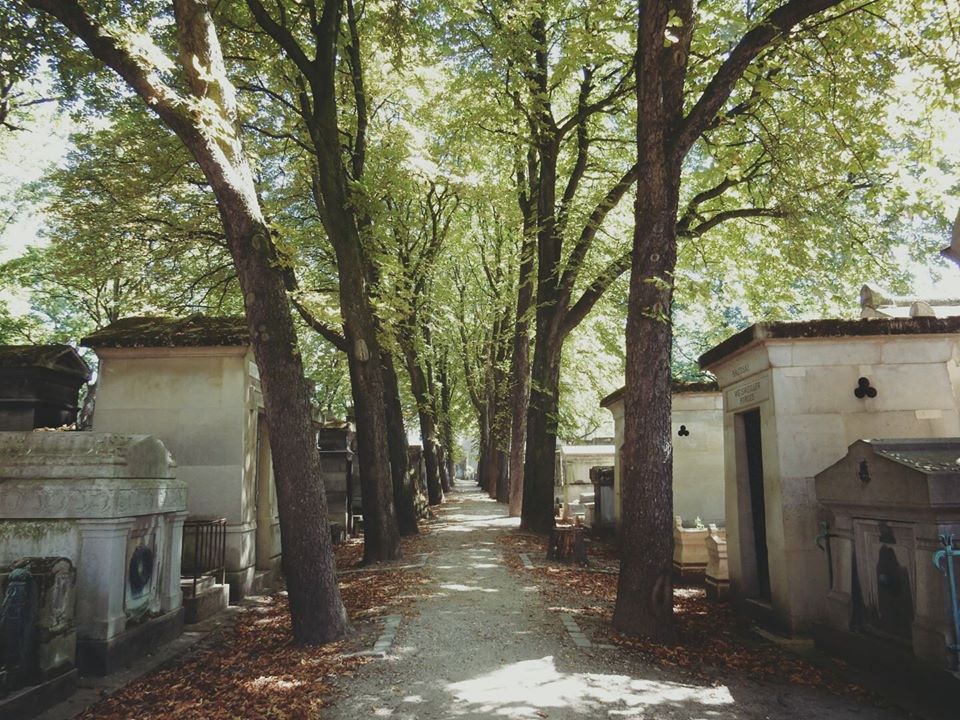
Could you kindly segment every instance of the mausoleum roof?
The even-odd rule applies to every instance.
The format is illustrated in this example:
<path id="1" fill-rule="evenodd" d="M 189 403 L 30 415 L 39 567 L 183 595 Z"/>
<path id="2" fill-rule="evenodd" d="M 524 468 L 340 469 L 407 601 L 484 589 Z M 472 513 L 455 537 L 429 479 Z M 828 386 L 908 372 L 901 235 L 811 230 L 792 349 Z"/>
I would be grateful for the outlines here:
<path id="1" fill-rule="evenodd" d="M 89 380 L 91 373 L 90 368 L 73 347 L 63 344 L 51 344 L 49 345 L 0 345 L 0 369 L 23 368 L 43 368 L 54 371 L 82 377 L 85 381 Z"/>
<path id="2" fill-rule="evenodd" d="M 686 382 L 686 381 L 673 380 L 671 384 L 671 389 L 673 394 L 695 393 L 710 393 L 719 392 L 719 384 L 715 381 Z M 600 402 L 600 407 L 607 407 L 621 400 L 625 391 L 625 387 L 621 387 L 602 399 Z"/>
<path id="3" fill-rule="evenodd" d="M 731 336 L 700 356 L 699 364 L 702 369 L 709 369 L 721 361 L 753 344 L 770 339 L 798 339 L 938 334 L 960 333 L 960 315 L 942 318 L 930 317 L 896 318 L 864 318 L 852 320 L 838 319 L 826 319 L 790 322 L 764 322 L 755 324 Z"/>
<path id="4" fill-rule="evenodd" d="M 870 446 L 876 454 L 910 468 L 927 474 L 936 473 L 947 473 L 956 474 L 960 473 L 960 438 L 927 438 L 923 439 L 902 439 L 862 440 Z"/>
<path id="5" fill-rule="evenodd" d="M 245 319 L 239 316 L 220 317 L 197 314 L 184 318 L 158 317 L 131 317 L 121 319 L 83 338 L 80 343 L 85 347 L 96 348 L 175 347 L 240 346 L 250 344 L 249 335 Z"/>

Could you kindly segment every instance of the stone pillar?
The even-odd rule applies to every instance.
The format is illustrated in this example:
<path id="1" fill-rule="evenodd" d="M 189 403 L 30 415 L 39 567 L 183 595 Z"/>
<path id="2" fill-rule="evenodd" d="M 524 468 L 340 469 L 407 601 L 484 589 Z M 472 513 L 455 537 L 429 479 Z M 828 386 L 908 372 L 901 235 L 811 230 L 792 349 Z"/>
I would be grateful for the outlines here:
<path id="1" fill-rule="evenodd" d="M 125 604 L 126 554 L 128 537 L 134 525 L 134 519 L 94 519 L 78 521 L 81 537 L 80 555 L 77 564 L 77 605 L 76 610 L 78 638 L 101 641 L 109 640 L 123 631 L 126 625 Z"/>
<path id="2" fill-rule="evenodd" d="M 182 593 L 180 583 L 183 534 L 183 524 L 189 513 L 184 511 L 164 514 L 165 540 L 165 548 L 163 556 L 169 560 L 163 566 L 159 591 L 161 607 L 161 612 L 165 613 L 179 609 L 182 605 Z"/>

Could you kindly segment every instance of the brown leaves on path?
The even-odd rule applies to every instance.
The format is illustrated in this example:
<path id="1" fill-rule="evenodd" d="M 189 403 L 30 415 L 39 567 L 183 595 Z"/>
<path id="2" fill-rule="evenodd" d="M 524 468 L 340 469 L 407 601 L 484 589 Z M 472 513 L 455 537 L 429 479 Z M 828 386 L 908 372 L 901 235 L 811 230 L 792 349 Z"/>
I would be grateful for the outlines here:
<path id="1" fill-rule="evenodd" d="M 821 658 L 811 662 L 749 632 L 734 614 L 729 604 L 709 601 L 702 587 L 674 587 L 674 614 L 678 641 L 665 645 L 621 635 L 610 626 L 616 599 L 618 576 L 616 553 L 612 543 L 594 540 L 587 551 L 592 565 L 588 568 L 545 560 L 546 537 L 517 531 L 500 537 L 505 563 L 513 570 L 534 578 L 546 602 L 553 610 L 571 613 L 592 620 L 585 629 L 594 634 L 597 641 L 614 644 L 662 667 L 677 667 L 698 675 L 733 674 L 743 681 L 764 680 L 825 688 L 834 693 L 877 701 L 866 690 L 845 680 L 845 665 L 840 661 Z M 535 565 L 534 569 L 525 568 L 518 553 L 526 553 Z"/>

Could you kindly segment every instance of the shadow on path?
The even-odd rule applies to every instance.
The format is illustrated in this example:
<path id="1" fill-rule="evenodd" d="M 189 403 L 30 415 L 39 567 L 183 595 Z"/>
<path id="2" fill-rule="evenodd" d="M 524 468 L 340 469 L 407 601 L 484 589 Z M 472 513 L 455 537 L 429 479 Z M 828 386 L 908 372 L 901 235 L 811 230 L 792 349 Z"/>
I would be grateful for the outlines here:
<path id="1" fill-rule="evenodd" d="M 338 679 L 339 696 L 322 717 L 344 720 L 369 717 L 418 718 L 692 718 L 891 718 L 899 716 L 806 688 L 745 683 L 736 687 L 698 683 L 679 673 L 670 673 L 625 657 L 618 649 L 576 648 L 557 615 L 546 610 L 537 589 L 504 566 L 496 536 L 517 527 L 518 519 L 507 517 L 506 508 L 473 489 L 457 488 L 425 541 L 430 557 L 424 570 L 430 579 L 426 595 L 417 600 L 418 617 L 402 622 L 388 657 L 367 664 L 356 677 Z"/>

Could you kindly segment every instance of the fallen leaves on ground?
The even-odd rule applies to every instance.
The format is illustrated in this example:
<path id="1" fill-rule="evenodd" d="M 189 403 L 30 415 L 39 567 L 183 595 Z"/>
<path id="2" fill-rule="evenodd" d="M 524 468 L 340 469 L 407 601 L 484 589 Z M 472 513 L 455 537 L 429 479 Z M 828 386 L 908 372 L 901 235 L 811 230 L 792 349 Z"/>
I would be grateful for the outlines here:
<path id="1" fill-rule="evenodd" d="M 320 647 L 300 647 L 293 644 L 287 596 L 281 591 L 240 612 L 233 629 L 174 664 L 169 664 L 130 683 L 79 716 L 79 720 L 167 720 L 172 717 L 187 720 L 233 720 L 237 718 L 261 718 L 265 720 L 303 720 L 316 717 L 332 692 L 331 677 L 350 675 L 370 658 L 347 654 L 372 646 L 372 638 L 362 635 Z M 342 598 L 354 624 L 382 615 L 404 612 L 427 579 L 415 570 L 372 566 L 367 569 L 341 575 L 339 582 Z M 353 540 L 337 548 L 338 568 L 354 568 L 362 559 L 362 541 Z M 403 554 L 412 555 L 417 544 L 403 540 Z"/>
<path id="2" fill-rule="evenodd" d="M 815 664 L 745 630 L 734 614 L 729 604 L 709 601 L 702 587 L 674 587 L 674 612 L 677 640 L 672 646 L 620 635 L 613 630 L 611 623 L 617 592 L 618 572 L 610 570 L 618 564 L 612 543 L 594 540 L 587 551 L 591 563 L 588 567 L 545 560 L 546 537 L 529 533 L 517 532 L 501 536 L 505 563 L 514 570 L 535 578 L 546 603 L 553 610 L 591 618 L 598 640 L 618 645 L 662 666 L 678 667 L 699 674 L 718 670 L 731 672 L 745 679 L 762 679 L 825 688 L 838 694 L 853 695 L 876 701 L 865 689 L 844 680 L 843 662 L 825 659 Z M 532 569 L 525 568 L 517 553 L 527 553 L 536 566 Z"/>
<path id="3" fill-rule="evenodd" d="M 306 649 L 292 644 L 288 606 L 285 594 L 277 593 L 262 605 L 245 610 L 222 641 L 194 652 L 181 663 L 164 667 L 133 682 L 81 715 L 81 720 L 115 720 L 121 718 L 144 720 L 183 718 L 214 720 L 255 717 L 268 719 L 297 720 L 315 717 L 330 692 L 329 676 L 349 674 L 365 662 L 365 658 L 343 657 L 344 642 Z"/>

